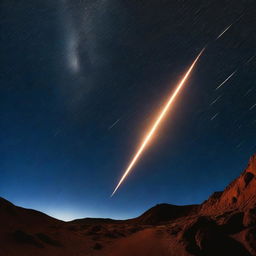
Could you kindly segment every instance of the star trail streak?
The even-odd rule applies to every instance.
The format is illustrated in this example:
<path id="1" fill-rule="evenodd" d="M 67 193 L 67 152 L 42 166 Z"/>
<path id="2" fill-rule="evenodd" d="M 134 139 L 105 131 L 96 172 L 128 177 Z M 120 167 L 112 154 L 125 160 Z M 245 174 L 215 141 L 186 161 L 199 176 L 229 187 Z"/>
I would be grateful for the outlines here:
<path id="1" fill-rule="evenodd" d="M 217 86 L 215 90 L 217 90 L 223 86 L 228 80 L 232 78 L 233 74 L 234 76 L 235 74 L 237 71 L 238 70 L 235 71 L 230 75 L 218 86 Z"/>
<path id="2" fill-rule="evenodd" d="M 228 26 L 224 31 L 220 33 L 216 39 L 216 40 L 220 38 L 230 29 L 233 24 L 232 24 Z"/>

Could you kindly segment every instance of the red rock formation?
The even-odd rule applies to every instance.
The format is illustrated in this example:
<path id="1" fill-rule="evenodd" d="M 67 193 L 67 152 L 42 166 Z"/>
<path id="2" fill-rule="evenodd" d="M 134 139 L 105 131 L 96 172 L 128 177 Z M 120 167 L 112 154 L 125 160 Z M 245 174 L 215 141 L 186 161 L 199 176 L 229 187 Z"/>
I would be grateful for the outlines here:
<path id="1" fill-rule="evenodd" d="M 222 214 L 227 211 L 241 211 L 245 212 L 251 209 L 255 208 L 256 204 L 256 162 L 256 154 L 250 158 L 249 163 L 247 167 L 244 172 L 229 185 L 227 187 L 223 192 L 217 192 L 212 195 L 209 199 L 202 204 L 201 209 L 201 213 L 206 214 L 213 215 Z"/>

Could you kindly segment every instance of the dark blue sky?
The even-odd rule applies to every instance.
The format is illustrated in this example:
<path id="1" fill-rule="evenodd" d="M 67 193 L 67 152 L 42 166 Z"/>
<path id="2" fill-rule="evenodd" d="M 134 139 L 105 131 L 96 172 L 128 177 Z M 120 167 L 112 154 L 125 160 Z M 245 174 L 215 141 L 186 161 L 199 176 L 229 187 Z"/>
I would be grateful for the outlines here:
<path id="1" fill-rule="evenodd" d="M 0 6 L 0 39 L 1 59 L 0 88 L 0 195 L 18 205 L 36 209 L 62 219 L 69 219 L 88 216 L 97 217 L 128 218 L 136 216 L 157 203 L 187 204 L 200 203 L 213 192 L 222 189 L 245 168 L 250 155 L 256 152 L 256 86 L 255 82 L 256 60 L 255 54 L 256 36 L 255 1 L 224 1 L 185 1 L 148 0 L 142 1 L 96 0 L 90 1 L 73 0 L 39 1 L 26 0 L 16 1 L 2 0 Z M 207 43 L 207 48 L 174 107 L 149 147 L 126 181 L 114 197 L 110 198 L 111 193 L 154 118 L 172 90 L 195 57 Z M 236 70 L 234 75 L 216 91 L 216 88 Z M 218 35 L 231 24 L 234 24 L 217 40 Z"/>

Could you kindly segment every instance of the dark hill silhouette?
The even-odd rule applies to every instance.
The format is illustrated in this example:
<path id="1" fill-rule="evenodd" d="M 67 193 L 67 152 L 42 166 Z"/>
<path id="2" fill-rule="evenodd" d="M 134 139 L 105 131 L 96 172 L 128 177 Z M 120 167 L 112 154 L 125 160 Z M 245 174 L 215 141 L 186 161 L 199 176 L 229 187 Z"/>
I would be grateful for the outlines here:
<path id="1" fill-rule="evenodd" d="M 153 225 L 162 223 L 168 221 L 173 220 L 193 214 L 197 213 L 200 206 L 196 205 L 179 206 L 168 204 L 158 204 L 148 210 L 140 216 L 133 220 L 141 224 L 146 224 Z"/>

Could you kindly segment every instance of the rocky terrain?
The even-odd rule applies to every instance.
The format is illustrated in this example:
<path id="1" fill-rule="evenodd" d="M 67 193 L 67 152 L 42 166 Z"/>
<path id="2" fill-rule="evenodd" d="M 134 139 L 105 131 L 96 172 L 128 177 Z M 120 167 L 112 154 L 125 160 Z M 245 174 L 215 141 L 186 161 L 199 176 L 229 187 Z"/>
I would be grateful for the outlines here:
<path id="1" fill-rule="evenodd" d="M 216 192 L 200 205 L 178 206 L 167 204 L 160 204 L 150 209 L 137 218 L 122 221 L 107 219 L 94 219 L 88 218 L 66 222 L 57 220 L 37 211 L 18 207 L 0 197 L 0 256 L 33 256 L 37 255 L 58 256 L 135 256 L 140 255 L 147 256 L 186 256 L 193 255 L 200 256 L 235 255 L 239 256 L 246 255 L 256 255 L 256 155 L 251 157 L 247 167 L 238 178 L 233 181 L 224 191 Z"/>

